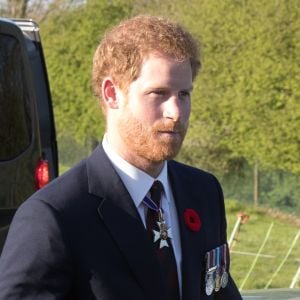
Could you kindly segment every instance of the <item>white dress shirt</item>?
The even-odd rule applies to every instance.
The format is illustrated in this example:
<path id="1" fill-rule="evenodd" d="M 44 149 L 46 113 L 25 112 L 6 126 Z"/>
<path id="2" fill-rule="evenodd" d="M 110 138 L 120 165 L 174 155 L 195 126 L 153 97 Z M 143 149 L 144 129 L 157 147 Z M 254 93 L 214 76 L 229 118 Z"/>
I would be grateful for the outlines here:
<path id="1" fill-rule="evenodd" d="M 180 236 L 177 212 L 171 188 L 169 183 L 167 167 L 168 168 L 167 162 L 165 162 L 162 170 L 158 176 L 154 178 L 129 163 L 117 154 L 108 143 L 106 136 L 104 136 L 102 143 L 104 150 L 131 196 L 146 229 L 146 221 L 147 207 L 143 202 L 144 196 L 149 195 L 149 191 L 154 181 L 158 180 L 162 183 L 164 190 L 161 201 L 164 214 L 164 218 L 167 225 L 171 229 L 173 237 L 171 241 L 173 248 L 176 262 L 180 292 L 182 295 L 182 279 L 181 268 L 182 254 L 180 240 Z"/>

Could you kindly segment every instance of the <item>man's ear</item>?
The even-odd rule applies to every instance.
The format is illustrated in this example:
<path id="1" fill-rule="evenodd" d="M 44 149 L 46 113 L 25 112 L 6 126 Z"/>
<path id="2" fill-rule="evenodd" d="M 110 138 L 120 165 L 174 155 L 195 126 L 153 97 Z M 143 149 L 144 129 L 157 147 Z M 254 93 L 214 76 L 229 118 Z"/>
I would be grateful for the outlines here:
<path id="1" fill-rule="evenodd" d="M 102 100 L 104 101 L 104 105 L 108 108 L 114 109 L 119 108 L 117 93 L 117 88 L 113 81 L 111 77 L 105 77 L 102 83 Z"/>

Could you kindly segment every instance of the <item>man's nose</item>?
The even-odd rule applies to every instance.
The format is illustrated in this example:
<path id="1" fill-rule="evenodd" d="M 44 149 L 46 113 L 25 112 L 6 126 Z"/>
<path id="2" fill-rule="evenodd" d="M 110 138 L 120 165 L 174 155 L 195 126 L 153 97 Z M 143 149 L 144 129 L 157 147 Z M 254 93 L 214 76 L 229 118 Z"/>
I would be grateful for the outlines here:
<path id="1" fill-rule="evenodd" d="M 163 116 L 166 118 L 171 119 L 174 121 L 178 121 L 180 119 L 181 111 L 181 104 L 178 95 L 172 95 L 164 104 L 164 112 Z"/>

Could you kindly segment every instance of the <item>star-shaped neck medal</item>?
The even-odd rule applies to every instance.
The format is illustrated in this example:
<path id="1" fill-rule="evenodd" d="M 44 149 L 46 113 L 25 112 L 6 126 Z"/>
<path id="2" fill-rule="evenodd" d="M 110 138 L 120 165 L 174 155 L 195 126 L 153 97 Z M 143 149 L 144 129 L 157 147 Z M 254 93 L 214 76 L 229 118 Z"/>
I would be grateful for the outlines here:
<path id="1" fill-rule="evenodd" d="M 159 239 L 160 241 L 160 248 L 167 247 L 169 247 L 167 240 L 168 238 L 172 238 L 172 235 L 171 228 L 167 228 L 167 227 L 164 221 L 160 221 L 162 222 L 157 222 L 158 228 L 159 226 L 159 231 L 153 230 L 154 236 L 154 242 L 157 242 Z"/>

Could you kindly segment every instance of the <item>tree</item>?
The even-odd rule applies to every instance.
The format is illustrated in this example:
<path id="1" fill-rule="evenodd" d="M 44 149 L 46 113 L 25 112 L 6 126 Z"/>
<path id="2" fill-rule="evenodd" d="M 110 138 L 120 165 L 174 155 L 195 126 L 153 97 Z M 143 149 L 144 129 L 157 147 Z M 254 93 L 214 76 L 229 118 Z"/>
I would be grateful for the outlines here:
<path id="1" fill-rule="evenodd" d="M 75 0 L 2 0 L 0 3 L 1 4 L 0 9 L 0 14 L 6 17 L 13 18 L 31 18 L 35 20 L 35 21 L 39 23 L 46 19 L 47 16 L 58 11 L 65 12 L 73 7 L 83 3 L 83 1 Z"/>
<path id="2" fill-rule="evenodd" d="M 28 8 L 28 4 L 29 0 L 7 0 L 7 12 L 9 16 L 16 18 L 22 18 L 26 17 L 27 10 Z"/>
<path id="3" fill-rule="evenodd" d="M 299 132 L 300 108 L 299 89 L 300 59 L 300 3 L 296 0 L 279 1 L 275 2 L 266 0 L 242 1 L 226 0 L 222 1 L 210 0 L 196 0 L 184 1 L 164 1 L 166 9 L 159 7 L 162 12 L 168 11 L 168 15 L 186 25 L 202 41 L 204 68 L 197 81 L 193 99 L 193 111 L 190 131 L 185 144 L 188 159 L 196 158 L 196 163 L 206 166 L 223 174 L 231 170 L 234 165 L 237 169 L 244 160 L 253 165 L 257 164 L 264 169 L 278 169 L 300 174 L 300 139 Z"/>
<path id="4" fill-rule="evenodd" d="M 105 124 L 100 112 L 98 100 L 93 96 L 91 88 L 91 72 L 93 55 L 98 44 L 106 29 L 126 16 L 130 13 L 130 7 L 123 3 L 100 0 L 92 0 L 87 2 L 84 6 L 70 10 L 66 13 L 59 13 L 51 15 L 42 25 L 42 30 L 47 67 L 50 79 L 59 143 L 64 143 L 64 137 L 68 135 L 68 139 L 72 138 L 82 145 L 89 144 L 94 144 L 94 139 L 99 140 L 103 133 Z"/>
<path id="5" fill-rule="evenodd" d="M 260 169 L 278 169 L 300 174 L 299 125 L 300 103 L 299 99 L 300 89 L 298 85 L 299 77 L 299 21 L 300 3 L 296 0 L 279 1 L 275 2 L 264 0 L 243 1 L 225 0 L 221 2 L 216 0 L 162 1 L 158 9 L 157 1 L 138 1 L 132 0 L 126 4 L 121 1 L 88 1 L 86 7 L 80 10 L 75 9 L 69 14 L 53 18 L 43 26 L 50 77 L 52 83 L 59 135 L 69 134 L 84 143 L 84 136 L 99 137 L 103 131 L 104 125 L 90 91 L 90 80 L 91 58 L 98 42 L 105 29 L 125 17 L 137 13 L 151 13 L 164 15 L 181 22 L 202 41 L 204 67 L 195 85 L 190 130 L 186 139 L 181 158 L 186 161 L 213 171 L 220 175 L 243 170 L 245 164 L 258 165 Z M 80 124 L 73 122 L 80 118 Z"/>

